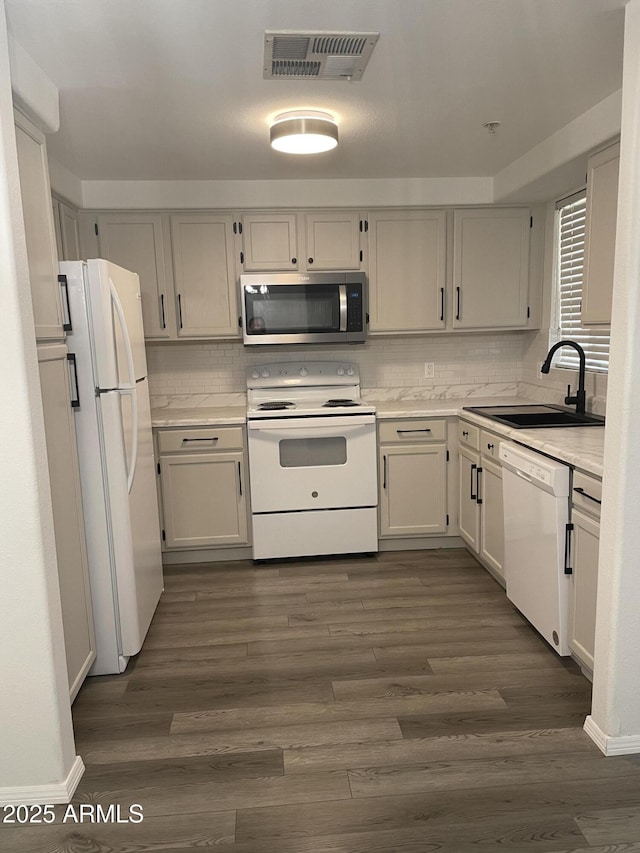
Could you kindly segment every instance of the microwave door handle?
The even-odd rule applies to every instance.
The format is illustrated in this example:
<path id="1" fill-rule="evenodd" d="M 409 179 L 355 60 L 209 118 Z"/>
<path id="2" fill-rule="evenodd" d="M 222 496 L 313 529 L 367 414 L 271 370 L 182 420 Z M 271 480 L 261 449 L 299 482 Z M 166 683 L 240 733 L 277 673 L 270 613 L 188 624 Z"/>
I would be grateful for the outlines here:
<path id="1" fill-rule="evenodd" d="M 347 285 L 339 285 L 339 318 L 340 322 L 339 329 L 340 332 L 347 332 Z"/>

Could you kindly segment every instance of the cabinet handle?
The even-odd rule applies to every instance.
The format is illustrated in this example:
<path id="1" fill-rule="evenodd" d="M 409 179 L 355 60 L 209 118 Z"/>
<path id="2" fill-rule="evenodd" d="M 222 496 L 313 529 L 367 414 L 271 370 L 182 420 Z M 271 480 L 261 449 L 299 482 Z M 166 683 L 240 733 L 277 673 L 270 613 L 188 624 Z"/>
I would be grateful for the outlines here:
<path id="1" fill-rule="evenodd" d="M 601 506 L 602 501 L 594 497 L 589 494 L 581 487 L 574 487 L 573 491 L 590 500 Z"/>
<path id="2" fill-rule="evenodd" d="M 164 300 L 164 294 L 160 294 L 161 319 L 161 325 L 162 329 L 166 329 L 165 311 Z"/>
<path id="3" fill-rule="evenodd" d="M 181 443 L 194 442 L 217 442 L 219 439 L 219 437 L 201 437 L 199 438 L 183 438 Z"/>
<path id="4" fill-rule="evenodd" d="M 67 360 L 71 363 L 73 371 L 73 383 L 75 388 L 75 392 L 70 402 L 71 407 L 75 409 L 80 407 L 80 403 L 78 379 L 76 356 L 75 353 L 67 353 Z"/>
<path id="5" fill-rule="evenodd" d="M 383 489 L 385 489 L 386 491 L 387 485 L 387 456 L 383 454 Z"/>
<path id="6" fill-rule="evenodd" d="M 179 326 L 181 330 L 183 327 L 182 309 L 181 298 L 181 294 L 178 294 L 178 298 L 179 320 Z"/>
<path id="7" fill-rule="evenodd" d="M 315 260 L 311 257 L 309 257 L 308 260 L 308 264 L 312 265 L 314 261 Z"/>
<path id="8" fill-rule="evenodd" d="M 445 297 L 444 288 L 440 288 L 440 300 L 441 302 L 440 321 L 444 321 L 445 311 Z"/>
<path id="9" fill-rule="evenodd" d="M 567 575 L 572 575 L 573 571 L 571 566 L 569 566 L 571 550 L 571 537 L 574 526 L 572 523 L 567 523 L 565 527 L 565 541 L 564 564 L 564 573 Z"/>
<path id="10" fill-rule="evenodd" d="M 456 320 L 460 320 L 460 287 L 456 287 Z"/>
<path id="11" fill-rule="evenodd" d="M 64 303 L 66 306 L 66 316 L 63 320 L 62 327 L 63 331 L 67 332 L 73 329 L 72 325 L 70 303 L 67 276 L 65 275 L 58 275 L 58 281 L 62 290 L 64 291 L 65 297 Z"/>
<path id="12" fill-rule="evenodd" d="M 298 258 L 294 257 L 291 260 L 292 265 L 297 263 L 297 259 Z"/>
<path id="13" fill-rule="evenodd" d="M 494 444 L 492 443 L 487 443 L 487 449 L 489 450 L 493 450 L 494 448 Z"/>
<path id="14" fill-rule="evenodd" d="M 397 434 L 414 433 L 429 433 L 433 431 L 429 428 L 422 428 L 418 429 L 396 429 Z"/>
<path id="15" fill-rule="evenodd" d="M 238 468 L 239 490 L 239 494 L 241 497 L 243 493 L 242 482 L 241 462 L 239 460 L 237 463 Z"/>
<path id="16" fill-rule="evenodd" d="M 469 432 L 465 430 L 466 431 L 462 431 L 462 435 L 465 439 L 466 438 L 469 436 Z"/>
<path id="17" fill-rule="evenodd" d="M 483 499 L 480 496 L 480 490 L 481 482 L 480 477 L 483 472 L 483 468 L 478 466 L 476 474 L 476 490 L 477 494 L 476 501 L 479 506 L 483 503 Z"/>
<path id="18" fill-rule="evenodd" d="M 470 471 L 470 498 L 473 500 L 477 500 L 477 494 L 474 494 L 474 482 L 473 484 L 474 476 L 474 472 L 477 468 L 477 465 L 474 463 L 472 463 Z"/>

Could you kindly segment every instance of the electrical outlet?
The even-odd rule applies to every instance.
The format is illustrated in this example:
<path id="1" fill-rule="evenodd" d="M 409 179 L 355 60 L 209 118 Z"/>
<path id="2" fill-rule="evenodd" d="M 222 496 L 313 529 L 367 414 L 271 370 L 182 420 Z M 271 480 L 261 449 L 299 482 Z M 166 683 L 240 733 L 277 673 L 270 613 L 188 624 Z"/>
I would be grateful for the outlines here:
<path id="1" fill-rule="evenodd" d="M 424 378 L 429 379 L 433 379 L 435 375 L 435 370 L 433 362 L 424 362 Z"/>

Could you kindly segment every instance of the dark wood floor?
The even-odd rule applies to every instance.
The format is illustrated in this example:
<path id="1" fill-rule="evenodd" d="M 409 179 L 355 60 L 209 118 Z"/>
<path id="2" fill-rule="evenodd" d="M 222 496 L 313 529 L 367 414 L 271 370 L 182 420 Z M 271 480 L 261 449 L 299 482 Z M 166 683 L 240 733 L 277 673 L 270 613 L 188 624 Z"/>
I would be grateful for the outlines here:
<path id="1" fill-rule="evenodd" d="M 87 768 L 73 802 L 120 806 L 121 819 L 128 817 L 131 804 L 141 804 L 145 819 L 139 824 L 72 825 L 2 829 L 1 848 L 22 853 L 136 853 L 161 850 L 168 853 L 213 847 L 227 853 L 466 853 L 470 851 L 640 851 L 640 763 L 637 758 L 604 758 L 581 729 L 590 707 L 590 685 L 573 662 L 558 658 L 510 605 L 499 585 L 463 550 L 382 554 L 377 557 L 270 564 L 231 563 L 167 569 L 166 589 L 144 647 L 123 676 L 88 679 L 73 707 L 77 746 Z"/>

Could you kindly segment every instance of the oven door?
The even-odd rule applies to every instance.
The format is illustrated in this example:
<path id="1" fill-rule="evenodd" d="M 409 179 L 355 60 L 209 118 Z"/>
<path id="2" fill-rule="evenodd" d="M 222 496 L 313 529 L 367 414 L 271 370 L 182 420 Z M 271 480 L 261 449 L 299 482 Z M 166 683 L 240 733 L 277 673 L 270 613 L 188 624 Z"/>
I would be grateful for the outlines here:
<path id="1" fill-rule="evenodd" d="M 329 416 L 256 420 L 248 422 L 248 436 L 252 509 L 253 513 L 363 507 L 377 506 L 377 467 L 375 415 Z"/>

